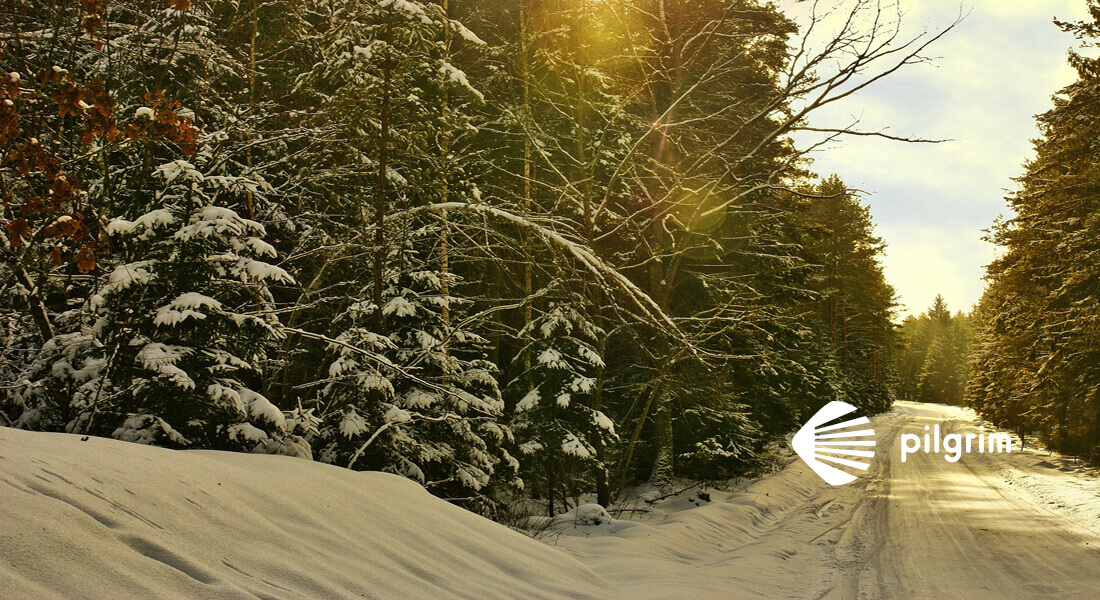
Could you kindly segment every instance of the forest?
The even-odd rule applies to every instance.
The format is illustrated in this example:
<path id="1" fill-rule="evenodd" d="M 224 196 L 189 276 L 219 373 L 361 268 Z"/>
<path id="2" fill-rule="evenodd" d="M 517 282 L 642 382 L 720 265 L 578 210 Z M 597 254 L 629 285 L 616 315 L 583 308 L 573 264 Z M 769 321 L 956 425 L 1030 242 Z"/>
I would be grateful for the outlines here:
<path id="1" fill-rule="evenodd" d="M 941 294 L 937 295 L 931 307 L 916 317 L 908 316 L 900 324 L 900 344 L 895 363 L 897 371 L 896 391 L 898 399 L 917 402 L 927 402 L 961 406 L 966 404 L 966 393 L 971 370 L 969 365 L 972 354 L 972 336 L 971 315 L 961 311 L 952 314 Z"/>
<path id="2" fill-rule="evenodd" d="M 868 414 L 886 411 L 899 393 L 960 403 L 966 381 L 954 370 L 959 339 L 945 304 L 897 328 L 894 291 L 882 277 L 882 251 L 864 197 L 838 177 L 813 173 L 810 153 L 846 135 L 877 135 L 903 143 L 924 141 L 841 126 L 809 125 L 808 116 L 915 62 L 944 31 L 903 38 L 894 15 L 875 2 L 855 2 L 827 43 L 815 46 L 801 29 L 774 4 L 752 0 L 438 0 L 239 0 L 11 1 L 0 16 L 0 339 L 0 424 L 165 446 L 289 454 L 353 469 L 388 471 L 415 479 L 435 495 L 490 516 L 528 498 L 554 515 L 589 493 L 606 506 L 631 484 L 725 479 L 767 467 L 767 447 L 828 401 L 841 398 Z M 1097 446 L 1097 357 L 1066 323 L 1096 331 L 1094 264 L 1096 220 L 1081 217 L 1092 161 L 1080 157 L 1089 134 L 1061 125 L 1089 109 L 1095 90 L 1083 82 L 1044 119 L 1047 137 L 1018 197 L 1018 218 L 997 227 L 997 241 L 1010 246 L 975 317 L 978 357 L 969 393 L 994 420 L 1021 413 L 1065 447 Z M 1092 394 L 1066 400 L 1062 383 L 1092 380 Z M 907 356 L 901 334 L 926 337 L 918 357 Z M 1033 272 L 1047 279 L 1042 289 L 1013 282 Z M 798 148 L 797 133 L 817 133 L 821 141 Z M 1077 59 L 1082 76 L 1095 77 L 1095 62 Z"/>
<path id="3" fill-rule="evenodd" d="M 1033 432 L 1048 448 L 1100 462 L 1100 270 L 1100 198 L 1096 170 L 1100 160 L 1097 133 L 1100 126 L 1100 61 L 1093 54 L 1100 36 L 1100 4 L 1089 1 L 1090 22 L 1055 22 L 1080 41 L 1085 52 L 1070 51 L 1069 61 L 1077 80 L 1055 94 L 1052 108 L 1037 117 L 1041 137 L 1034 141 L 1034 157 L 1027 162 L 1016 191 L 1007 198 L 1012 214 L 994 224 L 988 239 L 1005 250 L 987 269 L 987 287 L 974 313 L 975 330 L 971 379 L 967 391 L 968 403 L 996 424 L 1018 432 L 1021 437 Z"/>

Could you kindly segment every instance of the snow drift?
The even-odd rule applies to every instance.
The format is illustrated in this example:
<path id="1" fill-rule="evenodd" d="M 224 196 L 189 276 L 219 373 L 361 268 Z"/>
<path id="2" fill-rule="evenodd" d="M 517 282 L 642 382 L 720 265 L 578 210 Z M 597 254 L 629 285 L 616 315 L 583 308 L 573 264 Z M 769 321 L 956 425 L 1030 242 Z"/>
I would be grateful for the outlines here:
<path id="1" fill-rule="evenodd" d="M 1042 451 L 970 455 L 958 464 L 920 453 L 902 465 L 896 440 L 903 431 L 921 431 L 925 422 L 948 422 L 953 431 L 976 431 L 980 422 L 970 409 L 899 402 L 893 412 L 871 418 L 879 451 L 867 475 L 839 488 L 827 485 L 804 463 L 782 452 L 786 468 L 754 482 L 742 481 L 728 489 L 695 489 L 662 500 L 657 492 L 638 493 L 630 512 L 620 513 L 585 504 L 548 522 L 540 542 L 437 499 L 405 478 L 378 473 L 360 473 L 291 457 L 202 451 L 175 451 L 104 439 L 0 429 L 0 596 L 18 598 L 280 598 L 483 599 L 590 598 L 634 600 L 764 598 L 884 597 L 977 597 L 1002 588 L 1025 597 L 1087 597 L 1100 581 L 1095 552 L 1100 512 L 1100 481 L 1085 467 Z"/>
<path id="2" fill-rule="evenodd" d="M 0 427 L 0 594 L 12 598 L 84 597 L 197 598 L 601 598 L 609 595 L 604 583 L 592 571 L 567 554 L 431 496 L 417 484 L 392 474 L 356 472 L 291 457 L 204 451 L 176 451 L 98 438 L 23 431 Z"/>

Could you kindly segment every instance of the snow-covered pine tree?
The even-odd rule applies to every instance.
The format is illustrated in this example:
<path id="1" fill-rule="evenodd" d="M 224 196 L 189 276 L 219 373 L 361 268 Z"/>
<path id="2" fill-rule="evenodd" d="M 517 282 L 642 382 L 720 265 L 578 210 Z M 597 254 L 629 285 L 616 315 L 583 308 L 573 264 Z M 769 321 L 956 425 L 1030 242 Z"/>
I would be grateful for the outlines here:
<path id="1" fill-rule="evenodd" d="M 1048 447 L 1100 462 L 1100 317 L 1100 272 L 1097 268 L 1100 245 L 1100 178 L 1097 173 L 1100 157 L 1100 61 L 1093 52 L 1100 41 L 1100 2 L 1088 1 L 1088 18 L 1080 22 L 1056 22 L 1061 29 L 1077 36 L 1086 52 L 1071 51 L 1068 59 L 1078 78 L 1055 94 L 1052 108 L 1036 118 L 1042 136 L 1034 141 L 1035 153 L 1019 181 L 1020 189 L 1008 197 L 1012 218 L 995 223 L 990 240 L 1006 250 L 986 268 L 988 284 L 980 304 L 981 322 L 974 375 L 983 385 L 971 387 L 969 403 L 998 426 L 1010 426 L 1025 434 L 1031 427 Z"/>
<path id="2" fill-rule="evenodd" d="M 492 483 L 514 484 L 518 465 L 502 446 L 513 441 L 510 430 L 500 423 L 503 405 L 498 388 L 496 367 L 486 359 L 487 340 L 465 328 L 464 313 L 470 302 L 444 292 L 444 282 L 438 271 L 423 263 L 412 247 L 439 236 L 437 227 L 423 227 L 408 233 L 406 245 L 393 253 L 387 269 L 381 311 L 385 318 L 385 334 L 377 331 L 374 305 L 368 301 L 354 304 L 337 319 L 342 330 L 336 355 L 329 368 L 330 381 L 321 393 L 327 416 L 318 442 L 319 460 L 353 468 L 383 470 L 402 474 L 418 481 L 434 493 L 482 511 L 491 510 L 493 502 L 486 494 Z M 363 348 L 383 358 L 363 356 Z M 454 275 L 448 276 L 451 290 L 457 282 Z"/>
<path id="3" fill-rule="evenodd" d="M 674 423 L 676 462 L 691 478 L 716 481 L 729 479 L 759 466 L 759 455 L 766 440 L 756 404 L 761 402 L 758 391 L 747 389 L 753 383 L 750 378 L 741 377 L 726 363 L 722 369 L 708 369 L 696 364 L 688 364 L 675 374 L 675 386 L 676 403 L 683 410 Z M 777 404 L 790 400 L 780 397 L 766 399 Z"/>
<path id="4" fill-rule="evenodd" d="M 328 364 L 326 384 L 318 396 L 325 420 L 317 442 L 321 460 L 355 468 L 386 470 L 415 478 L 437 495 L 460 500 L 478 510 L 489 510 L 488 488 L 497 481 L 513 482 L 515 463 L 500 447 L 511 435 L 499 422 L 502 408 L 495 367 L 485 359 L 485 340 L 469 329 L 463 312 L 471 305 L 455 289 L 460 280 L 453 272 L 464 253 L 448 249 L 448 235 L 461 236 L 464 223 L 440 213 L 407 213 L 446 200 L 478 201 L 480 194 L 464 172 L 463 138 L 475 132 L 464 107 L 483 98 L 451 60 L 458 42 L 473 48 L 483 42 L 449 15 L 447 5 L 404 0 L 326 2 L 315 66 L 300 78 L 298 88 L 317 102 L 334 142 L 316 150 L 314 185 L 328 197 L 331 210 L 346 214 L 344 237 L 333 240 L 331 258 L 348 264 L 348 269 L 330 268 L 323 285 L 345 291 L 346 304 L 332 321 L 334 359 Z M 353 256 L 366 256 L 366 270 L 350 263 Z M 513 466 L 499 468 L 502 459 Z"/>
<path id="5" fill-rule="evenodd" d="M 597 446 L 606 446 L 617 439 L 614 422 L 600 410 L 593 408 L 593 397 L 597 387 L 597 371 L 605 365 L 598 349 L 605 333 L 574 307 L 580 301 L 552 303 L 546 312 L 537 316 L 520 333 L 520 337 L 530 341 L 516 357 L 516 363 L 531 365 L 510 384 L 509 392 L 518 399 L 515 406 L 514 427 L 523 461 L 521 472 L 525 481 L 532 484 L 532 490 L 545 498 L 550 516 L 555 514 L 556 499 L 560 498 L 565 509 L 565 496 L 595 491 L 595 483 L 591 480 L 595 468 L 603 468 L 597 462 Z"/>
<path id="6" fill-rule="evenodd" d="M 269 282 L 291 282 L 289 274 L 264 260 L 275 256 L 274 248 L 262 240 L 264 227 L 223 206 L 235 195 L 264 191 L 255 182 L 241 177 L 205 176 L 194 164 L 179 159 L 159 166 L 153 175 L 160 187 L 153 204 L 159 207 L 131 219 L 113 218 L 105 229 L 116 248 L 117 265 L 100 280 L 96 294 L 57 320 L 64 329 L 43 346 L 20 393 L 24 409 L 18 426 L 108 435 L 128 441 L 186 447 L 228 449 L 310 456 L 310 447 L 294 430 L 312 426 L 308 414 L 296 413 L 290 418 L 257 391 L 259 365 L 269 344 L 279 337 L 278 323 L 266 311 L 270 303 Z"/>

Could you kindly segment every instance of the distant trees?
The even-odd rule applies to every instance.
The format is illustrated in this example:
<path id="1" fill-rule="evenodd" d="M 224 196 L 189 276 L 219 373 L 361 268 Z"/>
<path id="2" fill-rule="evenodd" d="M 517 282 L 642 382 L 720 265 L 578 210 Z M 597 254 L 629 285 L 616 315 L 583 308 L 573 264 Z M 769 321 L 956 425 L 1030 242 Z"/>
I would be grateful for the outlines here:
<path id="1" fill-rule="evenodd" d="M 725 478 L 754 467 L 763 445 L 831 398 L 847 399 L 869 412 L 884 410 L 891 400 L 892 293 L 878 263 L 883 248 L 860 201 L 836 176 L 818 184 L 790 134 L 808 128 L 806 117 L 917 60 L 935 35 L 902 42 L 882 7 L 857 1 L 831 41 L 815 52 L 776 5 L 752 0 L 684 2 L 325 0 L 310 3 L 142 0 L 128 3 L 19 2 L 1 12 L 0 97 L 0 419 L 6 425 L 107 435 L 147 443 L 297 454 L 352 468 L 384 470 L 415 478 L 435 493 L 485 512 L 518 493 L 536 496 L 551 513 L 589 492 L 605 505 L 634 481 L 670 482 L 674 477 Z M 827 139 L 854 132 L 844 127 L 816 129 Z"/>
<path id="2" fill-rule="evenodd" d="M 964 394 L 969 380 L 970 342 L 972 337 L 970 316 L 960 311 L 952 315 L 942 295 L 937 295 L 932 306 L 917 317 L 906 317 L 901 326 L 902 344 L 897 353 L 899 395 L 905 400 L 960 405 L 964 404 Z"/>
<path id="3" fill-rule="evenodd" d="M 1100 249 L 1100 182 L 1096 170 L 1100 156 L 1100 60 L 1071 51 L 1069 63 L 1077 71 L 1077 81 L 1057 92 L 1053 108 L 1037 118 L 1042 135 L 1035 143 L 1035 157 L 1028 162 L 1017 192 L 1007 198 L 1015 216 L 994 226 L 990 239 L 1007 250 L 987 267 L 988 286 L 977 312 L 979 327 L 973 379 L 968 392 L 969 403 L 995 422 L 1022 432 L 1034 431 L 1051 448 L 1100 460 L 1100 301 L 1100 274 L 1096 267 Z M 1089 0 L 1090 22 L 1057 24 L 1089 46 L 1095 46 L 1100 35 L 1100 3 Z"/>

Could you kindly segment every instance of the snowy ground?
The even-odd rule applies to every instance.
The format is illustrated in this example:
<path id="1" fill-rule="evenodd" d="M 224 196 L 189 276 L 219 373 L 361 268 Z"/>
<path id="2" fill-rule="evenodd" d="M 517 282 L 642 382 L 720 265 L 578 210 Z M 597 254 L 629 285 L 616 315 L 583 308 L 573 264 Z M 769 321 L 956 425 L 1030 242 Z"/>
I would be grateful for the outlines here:
<path id="1" fill-rule="evenodd" d="M 606 598 L 609 587 L 580 562 L 559 551 L 433 497 L 413 482 L 393 475 L 355 472 L 291 457 L 210 452 L 180 452 L 97 438 L 82 442 L 78 436 L 26 432 L 0 427 L 0 598 L 311 598 L 447 599 L 452 598 Z"/>
<path id="2" fill-rule="evenodd" d="M 954 598 L 1100 598 L 1100 479 L 1093 470 L 1034 448 L 1012 454 L 964 454 L 956 464 L 944 460 L 944 454 L 912 454 L 901 464 L 898 441 L 902 432 L 925 434 L 924 425 L 941 424 L 944 433 L 977 431 L 980 422 L 971 409 L 899 402 L 893 412 L 872 419 L 878 446 L 868 474 L 843 487 L 828 487 L 801 461 L 734 494 L 711 491 L 711 502 L 697 506 L 686 501 L 697 494 L 666 501 L 633 523 L 614 522 L 593 527 L 576 527 L 548 540 L 582 561 L 627 598 Z"/>
<path id="3" fill-rule="evenodd" d="M 1075 463 L 1035 450 L 1010 455 L 970 454 L 951 464 L 940 455 L 917 453 L 901 464 L 897 440 L 902 432 L 923 433 L 924 424 L 944 423 L 945 432 L 975 430 L 978 424 L 971 411 L 942 406 L 899 403 L 895 411 L 872 420 L 879 441 L 869 474 L 842 488 L 827 486 L 801 461 L 740 490 L 695 490 L 655 503 L 649 513 L 626 513 L 611 521 L 597 511 L 574 515 L 592 525 L 558 525 L 537 541 L 434 499 L 410 482 L 383 474 L 357 473 L 293 458 L 205 452 L 175 452 L 100 439 L 0 429 L 0 597 L 279 598 L 739 598 L 1096 598 L 1100 583 L 1100 477 Z"/>
<path id="4" fill-rule="evenodd" d="M 879 469 L 871 485 L 877 488 L 863 499 L 837 550 L 837 563 L 842 567 L 832 597 L 857 598 L 1100 598 L 1100 481 L 1094 472 L 1066 465 L 1066 461 L 1036 450 L 1013 454 L 967 454 L 957 464 L 945 461 L 942 454 L 910 454 L 907 463 L 901 463 L 895 434 L 881 446 L 889 445 L 889 461 L 875 461 Z M 977 423 L 972 411 L 934 405 L 900 404 L 897 411 L 906 413 L 897 426 L 908 432 L 924 434 L 923 428 L 947 421 L 946 432 L 974 432 Z"/>

